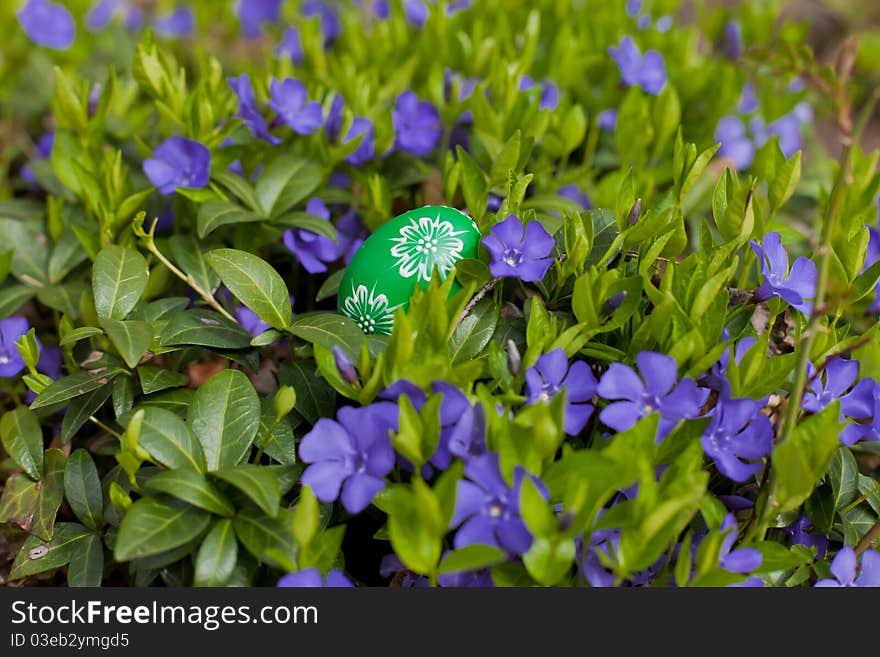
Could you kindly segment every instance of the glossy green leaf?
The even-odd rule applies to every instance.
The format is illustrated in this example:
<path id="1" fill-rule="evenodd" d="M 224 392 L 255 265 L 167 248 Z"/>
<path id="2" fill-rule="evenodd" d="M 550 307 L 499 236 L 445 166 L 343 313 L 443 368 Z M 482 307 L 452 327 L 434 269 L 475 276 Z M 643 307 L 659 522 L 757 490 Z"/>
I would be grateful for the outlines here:
<path id="1" fill-rule="evenodd" d="M 250 253 L 234 249 L 217 249 L 206 254 L 206 259 L 232 293 L 261 319 L 277 329 L 287 328 L 292 322 L 292 307 L 289 299 L 290 294 L 281 276 L 264 260 Z"/>
<path id="2" fill-rule="evenodd" d="M 226 585 L 232 576 L 238 557 L 238 543 L 235 533 L 232 519 L 225 518 L 216 520 L 203 541 L 198 551 L 195 562 L 194 585 L 200 587 L 204 586 L 213 587 Z"/>
<path id="3" fill-rule="evenodd" d="M 273 470 L 264 466 L 252 464 L 242 464 L 232 467 L 228 467 L 212 472 L 211 475 L 230 484 L 242 492 L 270 517 L 274 517 L 278 514 L 280 499 L 280 489 L 278 476 Z"/>
<path id="4" fill-rule="evenodd" d="M 81 448 L 74 451 L 67 460 L 64 475 L 64 490 L 66 499 L 72 510 L 84 526 L 96 531 L 102 524 L 104 503 L 100 480 L 96 466 L 90 454 L 87 450 Z"/>
<path id="5" fill-rule="evenodd" d="M 92 273 L 95 308 L 99 316 L 120 320 L 124 319 L 137 303 L 147 286 L 149 275 L 146 260 L 136 250 L 116 245 L 110 245 L 101 250 L 95 260 Z"/>
<path id="6" fill-rule="evenodd" d="M 185 504 L 164 502 L 150 497 L 142 497 L 128 509 L 120 525 L 114 549 L 114 555 L 117 561 L 128 561 L 132 559 L 153 555 L 183 545 L 201 534 L 209 524 L 211 516 L 205 512 Z"/>
<path id="7" fill-rule="evenodd" d="M 54 535 L 50 541 L 44 541 L 35 535 L 27 538 L 15 558 L 9 576 L 11 580 L 15 580 L 56 569 L 68 563 L 73 547 L 78 543 L 95 534 L 77 523 L 58 523 Z"/>
<path id="8" fill-rule="evenodd" d="M 18 407 L 10 411 L 4 412 L 0 420 L 0 436 L 4 450 L 15 462 L 25 472 L 34 479 L 40 479 L 43 471 L 43 437 L 38 416 L 26 407 Z"/>
<path id="9" fill-rule="evenodd" d="M 83 370 L 72 375 L 64 377 L 52 383 L 42 391 L 31 405 L 31 409 L 36 409 L 67 401 L 77 396 L 84 395 L 109 383 L 117 376 L 126 371 L 115 367 L 101 367 L 94 370 Z"/>
<path id="10" fill-rule="evenodd" d="M 99 587 L 103 578 L 104 556 L 103 544 L 99 535 L 91 534 L 86 536 L 81 540 L 69 545 L 68 587 Z"/>
<path id="11" fill-rule="evenodd" d="M 186 423 L 177 415 L 171 411 L 156 407 L 146 407 L 144 412 L 139 444 L 159 463 L 171 469 L 182 468 L 190 468 L 203 473 L 206 469 L 205 454 L 197 437 Z"/>
<path id="12" fill-rule="evenodd" d="M 267 217 L 276 218 L 306 198 L 318 187 L 322 179 L 322 172 L 319 166 L 306 159 L 283 153 L 271 160 L 266 166 L 256 183 L 255 192 L 261 206 Z"/>
<path id="13" fill-rule="evenodd" d="M 217 229 L 223 226 L 237 224 L 258 222 L 264 219 L 260 215 L 248 210 L 233 202 L 221 200 L 209 200 L 200 206 L 197 218 L 197 226 L 198 236 L 201 240 Z"/>
<path id="14" fill-rule="evenodd" d="M 160 341 L 163 346 L 184 345 L 198 345 L 215 348 L 236 349 L 249 348 L 252 336 L 239 325 L 225 318 L 217 312 L 201 309 L 173 312 L 168 318 L 167 323 L 160 336 Z"/>
<path id="15" fill-rule="evenodd" d="M 226 497 L 200 473 L 190 469 L 176 469 L 160 472 L 153 476 L 146 482 L 145 487 L 155 491 L 162 492 L 189 503 L 206 511 L 222 516 L 231 516 L 235 514 L 235 509 Z"/>
<path id="16" fill-rule="evenodd" d="M 52 448 L 45 452 L 45 469 L 41 479 L 37 507 L 31 532 L 46 541 L 50 540 L 53 535 L 57 512 L 64 498 L 65 490 L 65 476 L 66 456 L 60 449 Z"/>
<path id="17" fill-rule="evenodd" d="M 133 320 L 121 321 L 108 318 L 101 318 L 101 325 L 122 357 L 130 368 L 136 367 L 148 349 L 153 340 L 153 331 L 151 325 L 147 322 Z"/>
<path id="18" fill-rule="evenodd" d="M 209 470 L 215 470 L 240 463 L 247 454 L 259 428 L 261 411 L 259 399 L 253 386 L 245 374 L 238 370 L 226 369 L 214 375 L 201 385 L 195 394 L 187 416 L 187 422 L 201 443 Z"/>

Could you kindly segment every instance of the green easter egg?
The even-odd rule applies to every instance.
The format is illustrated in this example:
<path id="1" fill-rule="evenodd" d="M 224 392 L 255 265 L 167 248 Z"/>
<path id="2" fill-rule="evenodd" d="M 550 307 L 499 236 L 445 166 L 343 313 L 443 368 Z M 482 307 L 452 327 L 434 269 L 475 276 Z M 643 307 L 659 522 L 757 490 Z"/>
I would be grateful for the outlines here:
<path id="1" fill-rule="evenodd" d="M 338 310 L 358 324 L 365 333 L 391 333 L 394 312 L 399 308 L 406 308 L 416 285 L 427 288 L 435 265 L 444 279 L 459 259 L 476 258 L 481 235 L 479 229 L 472 219 L 456 209 L 444 206 L 425 206 L 399 215 L 382 226 L 361 245 L 352 258 L 342 278 L 338 293 Z"/>

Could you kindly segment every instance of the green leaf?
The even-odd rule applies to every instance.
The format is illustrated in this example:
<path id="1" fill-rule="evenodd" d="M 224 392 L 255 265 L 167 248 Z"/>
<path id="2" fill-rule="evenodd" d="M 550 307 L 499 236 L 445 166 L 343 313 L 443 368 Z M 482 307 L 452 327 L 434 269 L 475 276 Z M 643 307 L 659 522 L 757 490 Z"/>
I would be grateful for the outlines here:
<path id="1" fill-rule="evenodd" d="M 87 450 L 81 448 L 74 451 L 67 460 L 64 475 L 64 486 L 65 496 L 70 507 L 82 524 L 93 530 L 98 530 L 103 521 L 103 513 L 104 503 L 100 480 L 96 466 L 91 456 Z"/>
<path id="2" fill-rule="evenodd" d="M 249 347 L 252 338 L 251 334 L 243 329 L 240 325 L 225 318 L 217 312 L 201 309 L 195 309 L 175 312 L 168 317 L 168 321 L 160 337 L 161 346 L 188 345 L 196 345 L 224 349 L 243 349 Z"/>
<path id="3" fill-rule="evenodd" d="M 812 523 L 817 529 L 826 534 L 830 532 L 832 528 L 835 514 L 835 511 L 831 487 L 827 485 L 821 485 L 816 488 L 805 504 L 805 512 Z"/>
<path id="4" fill-rule="evenodd" d="M 492 299 L 484 298 L 473 307 L 457 326 L 450 339 L 449 343 L 453 364 L 477 359 L 481 354 L 491 339 L 497 326 L 501 311 Z"/>
<path id="5" fill-rule="evenodd" d="M 229 467 L 209 473 L 213 476 L 227 482 L 242 492 L 270 517 L 275 517 L 278 513 L 280 501 L 280 489 L 278 476 L 273 468 L 252 464 L 242 464 L 233 467 Z"/>
<path id="6" fill-rule="evenodd" d="M 272 555 L 280 555 L 286 561 L 295 561 L 297 550 L 293 529 L 293 512 L 288 509 L 280 509 L 276 517 L 270 517 L 256 510 L 239 511 L 234 520 L 234 527 L 236 535 L 247 550 L 261 562 L 276 566 L 281 566 L 278 557 Z"/>
<path id="7" fill-rule="evenodd" d="M 762 541 L 748 546 L 758 550 L 762 556 L 761 565 L 753 572 L 758 573 L 768 573 L 781 570 L 790 570 L 809 563 L 814 559 L 810 549 L 803 545 L 794 545 L 790 548 L 773 541 Z"/>
<path id="8" fill-rule="evenodd" d="M 262 209 L 256 196 L 254 189 L 245 179 L 238 175 L 227 170 L 217 171 L 212 173 L 212 178 L 220 183 L 225 187 L 237 198 L 249 208 L 255 212 L 262 213 Z"/>
<path id="9" fill-rule="evenodd" d="M 238 299 L 264 321 L 276 328 L 283 329 L 289 326 L 293 318 L 289 291 L 281 276 L 264 260 L 247 252 L 234 249 L 217 249 L 206 254 L 206 258 L 211 266 L 219 275 L 222 281 Z"/>
<path id="10" fill-rule="evenodd" d="M 40 488 L 32 533 L 47 541 L 52 539 L 57 512 L 64 498 L 65 488 L 65 474 L 66 456 L 61 450 L 53 448 L 45 451 L 45 470 L 40 481 Z"/>
<path id="11" fill-rule="evenodd" d="M 810 416 L 798 424 L 790 438 L 778 444 L 774 449 L 772 456 L 770 499 L 777 513 L 781 513 L 796 509 L 810 496 L 815 485 L 824 474 L 833 456 L 840 444 L 838 439 L 842 426 L 839 420 L 839 402 L 835 401 L 819 413 Z"/>
<path id="12" fill-rule="evenodd" d="M 248 377 L 239 370 L 225 369 L 210 377 L 196 392 L 188 413 L 187 422 L 201 443 L 206 459 L 208 470 L 215 470 L 240 463 L 247 454 L 259 428 L 261 411 L 259 399 Z"/>
<path id="13" fill-rule="evenodd" d="M 788 159 L 776 170 L 776 174 L 769 186 L 769 198 L 772 212 L 781 207 L 791 198 L 799 183 L 801 176 L 801 159 L 802 151 L 798 150 L 793 156 Z"/>
<path id="14" fill-rule="evenodd" d="M 293 511 L 294 517 L 294 535 L 297 542 L 301 547 L 309 544 L 316 535 L 319 529 L 320 519 L 320 509 L 319 504 L 313 492 L 309 487 L 304 485 L 301 489 L 300 497 Z"/>
<path id="15" fill-rule="evenodd" d="M 334 417 L 336 407 L 336 391 L 321 377 L 315 372 L 314 368 L 306 368 L 301 361 L 294 360 L 282 363 L 279 369 L 278 376 L 279 384 L 293 387 L 296 392 L 295 410 L 310 424 L 315 424 L 320 417 Z"/>
<path id="16" fill-rule="evenodd" d="M 101 368 L 94 370 L 84 370 L 55 381 L 42 391 L 31 405 L 31 409 L 35 409 L 48 406 L 66 401 L 77 396 L 86 394 L 108 383 L 126 370 L 114 368 Z"/>
<path id="17" fill-rule="evenodd" d="M 49 255 L 48 244 L 46 239 L 44 222 L 40 220 L 19 221 L 0 217 L 0 242 L 5 250 L 9 248 L 13 248 L 12 271 L 13 275 L 21 281 L 34 285 L 48 283 L 47 271 Z"/>
<path id="18" fill-rule="evenodd" d="M 338 243 L 338 236 L 337 231 L 333 223 L 321 217 L 304 212 L 289 212 L 279 217 L 273 221 L 274 225 L 285 228 L 300 229 L 304 230 L 324 236 Z"/>
<path id="19" fill-rule="evenodd" d="M 557 542 L 544 538 L 536 538 L 528 551 L 523 557 L 523 562 L 528 572 L 537 581 L 546 586 L 556 585 L 570 570 L 575 559 L 576 549 L 574 539 L 563 539 Z"/>
<path id="20" fill-rule="evenodd" d="M 486 206 L 489 188 L 486 176 L 471 155 L 460 146 L 456 146 L 457 158 L 462 167 L 462 176 L 461 181 L 463 195 L 471 216 L 478 224 L 486 212 Z"/>
<path id="21" fill-rule="evenodd" d="M 138 376 L 143 394 L 149 394 L 172 388 L 180 387 L 187 384 L 189 379 L 186 375 L 172 371 L 153 365 L 141 365 L 137 367 Z"/>
<path id="22" fill-rule="evenodd" d="M 103 330 L 97 327 L 83 326 L 75 329 L 64 335 L 59 341 L 59 346 L 64 346 L 77 343 L 82 340 L 99 335 L 103 335 Z"/>
<path id="23" fill-rule="evenodd" d="M 506 553 L 498 548 L 486 545 L 474 544 L 449 552 L 440 562 L 438 569 L 439 574 L 467 572 L 483 569 L 506 560 Z"/>
<path id="24" fill-rule="evenodd" d="M 859 492 L 858 486 L 859 474 L 858 465 L 849 447 L 841 446 L 835 451 L 828 468 L 826 476 L 832 490 L 832 499 L 835 510 L 841 510 L 849 504 Z"/>
<path id="25" fill-rule="evenodd" d="M 5 451 L 22 470 L 34 479 L 40 479 L 43 471 L 43 435 L 37 415 L 25 407 L 18 407 L 13 410 L 4 413 L 0 419 L 0 438 Z"/>
<path id="26" fill-rule="evenodd" d="M 210 522 L 211 516 L 204 512 L 191 506 L 178 503 L 166 503 L 150 497 L 142 497 L 129 507 L 120 525 L 114 549 L 114 556 L 117 561 L 127 561 L 160 553 L 180 546 L 194 539 L 202 533 Z"/>
<path id="27" fill-rule="evenodd" d="M 12 314 L 33 297 L 36 292 L 36 288 L 19 285 L 14 285 L 0 291 L 0 319 L 4 319 Z"/>
<path id="28" fill-rule="evenodd" d="M 337 313 L 316 311 L 298 314 L 293 320 L 288 329 L 292 334 L 311 343 L 318 344 L 330 350 L 335 346 L 340 347 L 353 362 L 357 361 L 364 335 L 360 328 L 350 318 Z"/>
<path id="29" fill-rule="evenodd" d="M 147 286 L 149 275 L 146 260 L 136 250 L 115 245 L 105 246 L 98 254 L 93 265 L 92 275 L 95 309 L 99 317 L 106 317 L 119 320 L 124 319 L 137 303 Z"/>
<path id="30" fill-rule="evenodd" d="M 0 523 L 14 523 L 26 532 L 30 532 L 33 525 L 34 517 L 39 499 L 39 488 L 36 481 L 22 473 L 14 473 L 6 479 L 0 501 Z"/>
<path id="31" fill-rule="evenodd" d="M 100 321 L 101 325 L 124 360 L 130 368 L 136 367 L 148 349 L 153 339 L 153 331 L 150 323 L 136 320 L 122 321 L 104 317 Z"/>
<path id="32" fill-rule="evenodd" d="M 189 469 L 175 469 L 161 472 L 153 476 L 146 482 L 145 487 L 150 489 L 168 494 L 192 505 L 218 515 L 231 517 L 235 513 L 235 509 L 226 497 L 200 473 Z"/>
<path id="33" fill-rule="evenodd" d="M 263 217 L 242 207 L 236 203 L 222 200 L 209 200 L 201 205 L 197 217 L 197 227 L 198 237 L 202 239 L 221 226 L 262 221 Z"/>
<path id="34" fill-rule="evenodd" d="M 103 544 L 101 538 L 95 534 L 90 534 L 81 539 L 69 545 L 68 587 L 99 587 L 103 577 L 104 557 Z"/>
<path id="35" fill-rule="evenodd" d="M 157 462 L 171 469 L 184 468 L 191 468 L 199 472 L 206 471 L 206 459 L 201 445 L 197 437 L 182 419 L 171 411 L 156 407 L 145 407 L 139 443 Z"/>
<path id="36" fill-rule="evenodd" d="M 316 294 L 315 301 L 319 302 L 323 300 L 337 295 L 342 278 L 345 272 L 344 268 L 337 271 L 329 275 L 324 281 Z"/>
<path id="37" fill-rule="evenodd" d="M 28 537 L 17 554 L 10 571 L 9 579 L 15 580 L 56 569 L 68 563 L 73 546 L 94 534 L 84 527 L 76 523 L 58 523 L 51 541 L 46 542 L 35 536 Z"/>
<path id="38" fill-rule="evenodd" d="M 204 245 L 192 235 L 174 235 L 169 240 L 169 251 L 176 264 L 189 276 L 190 276 L 201 289 L 210 292 L 216 289 L 219 284 L 219 277 L 210 267 L 205 259 L 203 250 Z"/>
<path id="39" fill-rule="evenodd" d="M 52 251 L 48 264 L 48 282 L 52 284 L 61 282 L 68 273 L 85 260 L 88 256 L 73 232 L 69 231 L 62 234 Z"/>
<path id="40" fill-rule="evenodd" d="M 225 586 L 232 576 L 238 557 L 238 544 L 231 519 L 224 518 L 216 520 L 200 546 L 195 562 L 194 585 L 200 587 L 214 587 Z"/>
<path id="41" fill-rule="evenodd" d="M 255 191 L 265 215 L 270 218 L 276 218 L 309 196 L 320 184 L 323 176 L 321 168 L 309 160 L 285 154 L 276 157 L 266 165 L 256 184 Z"/>

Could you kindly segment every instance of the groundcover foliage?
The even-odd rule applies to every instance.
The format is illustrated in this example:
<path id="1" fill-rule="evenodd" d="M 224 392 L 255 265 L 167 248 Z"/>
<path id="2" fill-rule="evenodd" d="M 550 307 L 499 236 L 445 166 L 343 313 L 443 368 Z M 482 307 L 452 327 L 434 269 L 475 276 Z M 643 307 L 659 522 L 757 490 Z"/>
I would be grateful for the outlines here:
<path id="1" fill-rule="evenodd" d="M 772 586 L 879 585 L 880 403 L 878 157 L 857 145 L 876 98 L 878 53 L 867 45 L 843 44 L 833 65 L 818 63 L 805 45 L 806 25 L 779 21 L 776 1 L 680 14 L 676 0 L 448 2 L 442 0 L 173 2 L 27 0 L 3 3 L 0 241 L 0 375 L 3 578 L 18 585 L 349 585 Z M 363 288 L 359 323 L 337 312 L 336 296 L 346 264 L 368 236 L 399 213 L 428 205 L 457 207 L 475 220 L 482 236 L 478 256 L 427 268 L 402 249 L 401 261 L 431 275 L 381 329 L 368 321 L 381 297 Z M 816 140 L 816 121 L 835 135 L 833 157 Z"/>

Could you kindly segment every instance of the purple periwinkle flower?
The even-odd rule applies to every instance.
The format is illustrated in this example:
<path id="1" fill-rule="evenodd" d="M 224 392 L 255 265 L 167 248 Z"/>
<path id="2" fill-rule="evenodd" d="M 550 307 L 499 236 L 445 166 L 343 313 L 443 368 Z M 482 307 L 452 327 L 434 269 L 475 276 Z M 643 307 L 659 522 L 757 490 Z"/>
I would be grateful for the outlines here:
<path id="1" fill-rule="evenodd" d="M 26 366 L 16 346 L 16 342 L 29 331 L 29 325 L 27 319 L 23 317 L 8 317 L 0 321 L 0 378 L 10 378 L 18 374 Z"/>
<path id="2" fill-rule="evenodd" d="M 338 94 L 334 94 L 330 107 L 328 110 L 325 125 L 325 130 L 329 140 L 335 143 L 340 135 L 343 124 L 343 115 L 344 99 Z"/>
<path id="3" fill-rule="evenodd" d="M 307 101 L 307 92 L 303 83 L 296 79 L 289 78 L 279 82 L 273 78 L 270 84 L 270 99 L 268 104 L 270 108 L 277 112 L 280 118 L 297 133 L 305 135 L 314 133 L 322 126 L 323 120 L 321 103 L 314 101 Z"/>
<path id="4" fill-rule="evenodd" d="M 772 137 L 778 135 L 780 151 L 788 158 L 802 148 L 803 142 L 801 135 L 802 110 L 795 110 L 765 125 L 759 117 L 755 117 L 750 123 L 750 129 L 754 135 L 756 146 L 760 147 Z"/>
<path id="5" fill-rule="evenodd" d="M 647 29 L 651 24 L 651 18 L 650 14 L 642 13 L 637 17 L 636 24 L 639 30 L 643 30 Z"/>
<path id="6" fill-rule="evenodd" d="M 283 34 L 280 42 L 275 49 L 275 56 L 279 58 L 286 56 L 295 64 L 301 64 L 304 56 L 299 29 L 295 26 L 291 26 L 286 29 Z"/>
<path id="7" fill-rule="evenodd" d="M 266 126 L 266 121 L 256 108 L 256 100 L 254 96 L 254 89 L 251 85 L 251 78 L 247 73 L 243 73 L 236 78 L 225 78 L 238 98 L 238 112 L 235 116 L 243 120 L 254 136 L 267 141 L 271 144 L 280 144 L 281 140 L 271 134 Z"/>
<path id="8" fill-rule="evenodd" d="M 354 385 L 358 380 L 358 373 L 354 365 L 342 349 L 337 345 L 332 346 L 332 353 L 334 357 L 334 362 L 337 370 L 344 381 L 350 385 Z"/>
<path id="9" fill-rule="evenodd" d="M 47 132 L 40 136 L 35 145 L 35 155 L 32 161 L 42 160 L 50 157 L 53 149 L 55 132 Z M 26 165 L 22 167 L 20 174 L 23 179 L 32 184 L 36 184 L 38 180 L 29 166 Z"/>
<path id="10" fill-rule="evenodd" d="M 403 151 L 422 157 L 427 157 L 439 141 L 443 131 L 439 114 L 434 106 L 428 101 L 419 101 L 415 93 L 411 91 L 406 91 L 398 96 L 395 105 L 392 109 L 392 119 L 396 137 L 395 145 Z"/>
<path id="11" fill-rule="evenodd" d="M 130 31 L 135 31 L 141 29 L 144 23 L 144 17 L 143 10 L 136 6 L 129 6 L 127 9 L 124 22 L 125 28 Z"/>
<path id="12" fill-rule="evenodd" d="M 657 19 L 654 26 L 656 30 L 660 33 L 664 33 L 668 31 L 672 28 L 673 21 L 672 17 L 668 15 L 664 15 Z"/>
<path id="13" fill-rule="evenodd" d="M 517 215 L 511 214 L 502 221 L 491 227 L 490 234 L 482 238 L 482 243 L 493 258 L 489 268 L 493 276 L 517 278 L 525 282 L 536 282 L 543 279 L 554 259 L 551 255 L 555 245 L 553 238 L 538 221 L 533 221 L 524 227 Z"/>
<path id="14" fill-rule="evenodd" d="M 541 94 L 539 108 L 544 109 L 555 110 L 559 102 L 559 88 L 552 80 L 544 79 L 540 84 Z M 519 88 L 520 91 L 528 91 L 536 87 L 536 83 L 529 75 L 525 75 L 520 79 Z"/>
<path id="15" fill-rule="evenodd" d="M 341 216 L 337 222 L 338 248 L 340 253 L 344 254 L 344 261 L 347 265 L 366 239 L 370 235 L 370 231 L 366 227 L 361 218 L 353 209 L 350 209 Z"/>
<path id="16" fill-rule="evenodd" d="M 717 153 L 718 157 L 731 161 L 736 170 L 745 170 L 752 162 L 755 155 L 755 145 L 746 133 L 746 128 L 741 119 L 735 116 L 729 115 L 722 118 L 716 127 L 714 135 L 715 141 L 721 143 Z"/>
<path id="17" fill-rule="evenodd" d="M 429 13 L 429 8 L 423 0 L 403 0 L 403 6 L 404 12 L 407 22 L 416 27 L 422 28 L 428 19 Z"/>
<path id="18" fill-rule="evenodd" d="M 830 566 L 831 573 L 833 578 L 822 579 L 816 583 L 814 587 L 880 587 L 880 553 L 875 550 L 866 550 L 861 557 L 860 575 L 856 576 L 858 563 L 855 551 L 852 547 L 844 546 L 835 556 Z"/>
<path id="19" fill-rule="evenodd" d="M 637 85 L 649 94 L 658 95 L 666 84 L 666 74 L 664 61 L 661 54 L 655 50 L 649 50 L 643 55 L 631 36 L 625 36 L 618 47 L 611 46 L 608 51 L 617 64 L 621 75 L 622 81 L 626 86 Z"/>
<path id="20" fill-rule="evenodd" d="M 202 188 L 209 183 L 211 155 L 209 149 L 199 142 L 178 136 L 174 136 L 167 139 L 153 151 L 153 156 L 143 161 L 143 170 L 150 181 L 163 195 L 172 194 L 176 187 Z"/>
<path id="21" fill-rule="evenodd" d="M 756 90 L 754 86 L 751 82 L 747 82 L 743 88 L 737 108 L 738 111 L 743 114 L 749 114 L 757 110 L 759 106 Z"/>
<path id="22" fill-rule="evenodd" d="M 18 21 L 29 38 L 38 45 L 58 50 L 66 50 L 71 46 L 74 40 L 76 30 L 74 20 L 68 9 L 61 4 L 53 3 L 46 0 L 29 0 L 17 14 Z"/>
<path id="23" fill-rule="evenodd" d="M 597 391 L 597 382 L 588 364 L 583 361 L 576 361 L 569 367 L 568 359 L 563 348 L 557 348 L 552 351 L 539 357 L 534 365 L 525 372 L 526 390 L 526 404 L 548 401 L 560 393 L 565 395 L 564 424 L 565 432 L 570 435 L 576 435 L 583 429 L 595 409 L 589 402 Z"/>
<path id="24" fill-rule="evenodd" d="M 613 108 L 612 108 L 601 111 L 597 116 L 597 122 L 600 129 L 606 131 L 614 131 L 616 127 L 618 111 Z"/>
<path id="25" fill-rule="evenodd" d="M 571 184 L 560 187 L 557 191 L 557 194 L 578 204 L 585 210 L 592 209 L 592 204 L 588 196 L 580 190 L 580 188 L 575 184 Z"/>
<path id="26" fill-rule="evenodd" d="M 844 428 L 839 437 L 841 442 L 845 445 L 852 445 L 860 441 L 870 442 L 880 440 L 880 385 L 872 379 L 864 379 L 858 382 L 851 392 L 841 397 L 840 411 L 842 415 L 860 421 L 856 423 L 849 424 Z"/>
<path id="27" fill-rule="evenodd" d="M 498 453 L 487 453 L 470 460 L 465 467 L 465 479 L 458 481 L 455 508 L 450 527 L 459 527 L 454 538 L 454 548 L 460 548 L 474 544 L 482 544 L 501 548 L 514 555 L 524 554 L 531 547 L 532 537 L 519 513 L 519 495 L 524 477 L 530 476 L 547 498 L 546 491 L 538 478 L 528 474 L 522 466 L 516 466 L 513 475 L 513 485 L 508 485 L 501 473 Z"/>
<path id="28" fill-rule="evenodd" d="M 85 17 L 85 23 L 87 28 L 93 32 L 98 31 L 106 27 L 112 19 L 114 14 L 121 8 L 125 0 L 97 0 L 88 11 Z"/>
<path id="29" fill-rule="evenodd" d="M 723 49 L 726 57 L 730 59 L 738 59 L 744 49 L 741 27 L 737 21 L 731 20 L 725 23 L 723 39 Z"/>
<path id="30" fill-rule="evenodd" d="M 263 23 L 275 23 L 279 19 L 282 0 L 239 0 L 236 12 L 240 22 L 243 34 L 249 39 L 260 37 Z"/>
<path id="31" fill-rule="evenodd" d="M 366 407 L 356 408 L 347 406 L 339 409 L 336 421 L 321 417 L 314 426 L 302 439 L 299 446 L 300 457 L 308 466 L 301 476 L 301 483 L 311 488 L 318 500 L 329 504 L 341 496 L 343 507 L 351 514 L 360 513 L 386 485 L 385 477 L 394 467 L 394 453 L 389 433 L 397 428 L 398 406 L 385 402 L 379 402 Z"/>
<path id="32" fill-rule="evenodd" d="M 625 11 L 629 17 L 635 17 L 641 12 L 642 4 L 642 0 L 627 0 L 625 4 Z"/>
<path id="33" fill-rule="evenodd" d="M 270 329 L 270 325 L 258 317 L 255 313 L 245 306 L 240 306 L 233 311 L 239 324 L 254 337 Z"/>
<path id="34" fill-rule="evenodd" d="M 168 37 L 175 37 L 188 36 L 193 33 L 195 25 L 194 17 L 192 11 L 189 7 L 180 7 L 170 13 L 154 17 L 153 27 L 158 34 Z"/>
<path id="35" fill-rule="evenodd" d="M 813 413 L 818 413 L 836 399 L 844 395 L 855 382 L 859 371 L 859 361 L 839 358 L 832 358 L 824 369 L 824 383 L 821 375 L 817 376 L 817 371 L 813 363 L 808 363 L 808 377 L 809 385 L 804 395 L 803 402 L 803 408 Z"/>
<path id="36" fill-rule="evenodd" d="M 737 536 L 737 523 L 734 514 L 727 514 L 721 526 L 721 531 L 730 530 L 723 540 L 719 556 L 719 564 L 721 568 L 739 574 L 746 574 L 760 567 L 763 559 L 761 552 L 752 548 L 745 548 L 733 549 Z"/>
<path id="37" fill-rule="evenodd" d="M 789 272 L 789 257 L 781 242 L 780 233 L 772 232 L 765 235 L 761 245 L 750 239 L 751 246 L 760 261 L 761 272 L 765 280 L 755 292 L 755 299 L 761 301 L 777 296 L 788 302 L 791 307 L 806 315 L 810 315 L 812 311 L 812 300 L 815 296 L 817 279 L 817 267 L 810 259 L 803 256 L 796 258 Z"/>
<path id="38" fill-rule="evenodd" d="M 355 117 L 350 127 L 342 142 L 344 144 L 363 136 L 360 142 L 354 151 L 345 157 L 345 161 L 355 167 L 359 167 L 373 159 L 375 154 L 374 127 L 372 121 L 364 117 Z"/>
<path id="39" fill-rule="evenodd" d="M 769 419 L 764 415 L 760 414 L 761 402 L 746 398 L 729 399 L 721 398 L 711 414 L 711 420 L 700 439 L 705 454 L 714 461 L 720 473 L 736 482 L 744 482 L 761 468 L 762 463 L 751 463 L 747 461 L 762 459 L 771 453 L 773 441 L 773 430 Z"/>
<path id="40" fill-rule="evenodd" d="M 812 527 L 812 524 L 806 515 L 801 515 L 797 521 L 784 530 L 792 536 L 792 545 L 803 545 L 809 547 L 815 547 L 817 551 L 816 557 L 820 559 L 825 555 L 829 542 L 827 537 L 821 533 L 817 534 L 809 531 Z"/>
<path id="41" fill-rule="evenodd" d="M 313 567 L 284 575 L 279 580 L 276 586 L 281 587 L 314 588 L 351 588 L 355 586 L 340 570 L 332 570 L 324 577 L 317 568 Z"/>
<path id="42" fill-rule="evenodd" d="M 638 354 L 636 359 L 642 378 L 632 368 L 621 363 L 612 363 L 600 379 L 597 391 L 602 398 L 614 401 L 600 412 L 600 421 L 619 432 L 629 430 L 640 418 L 658 411 L 661 417 L 656 440 L 662 440 L 679 420 L 699 417 L 700 410 L 708 395 L 708 391 L 698 387 L 693 379 L 686 378 L 677 383 L 677 365 L 674 359 L 666 355 L 654 352 L 643 351 Z"/>
<path id="43" fill-rule="evenodd" d="M 729 346 L 722 354 L 718 362 L 711 367 L 709 372 L 702 379 L 701 384 L 717 392 L 721 397 L 730 398 L 730 384 L 727 378 L 727 369 L 730 361 L 731 351 Z M 757 342 L 756 338 L 750 336 L 746 336 L 737 343 L 734 352 L 735 361 L 738 365 L 745 355 Z M 729 330 L 725 328 L 722 334 L 724 340 L 730 340 Z"/>
<path id="44" fill-rule="evenodd" d="M 304 17 L 308 17 L 319 16 L 321 28 L 324 38 L 324 44 L 325 48 L 338 38 L 341 33 L 342 28 L 338 13 L 338 7 L 330 3 L 325 2 L 321 0 L 306 0 L 302 5 L 301 11 Z"/>
<path id="45" fill-rule="evenodd" d="M 327 271 L 327 263 L 335 261 L 339 256 L 339 245 L 326 236 L 301 228 L 289 229 L 284 233 L 283 240 L 286 247 L 294 254 L 305 269 L 310 273 L 319 273 Z M 314 197 L 308 201 L 305 211 L 328 222 L 330 217 L 330 211 L 320 198 Z"/>

